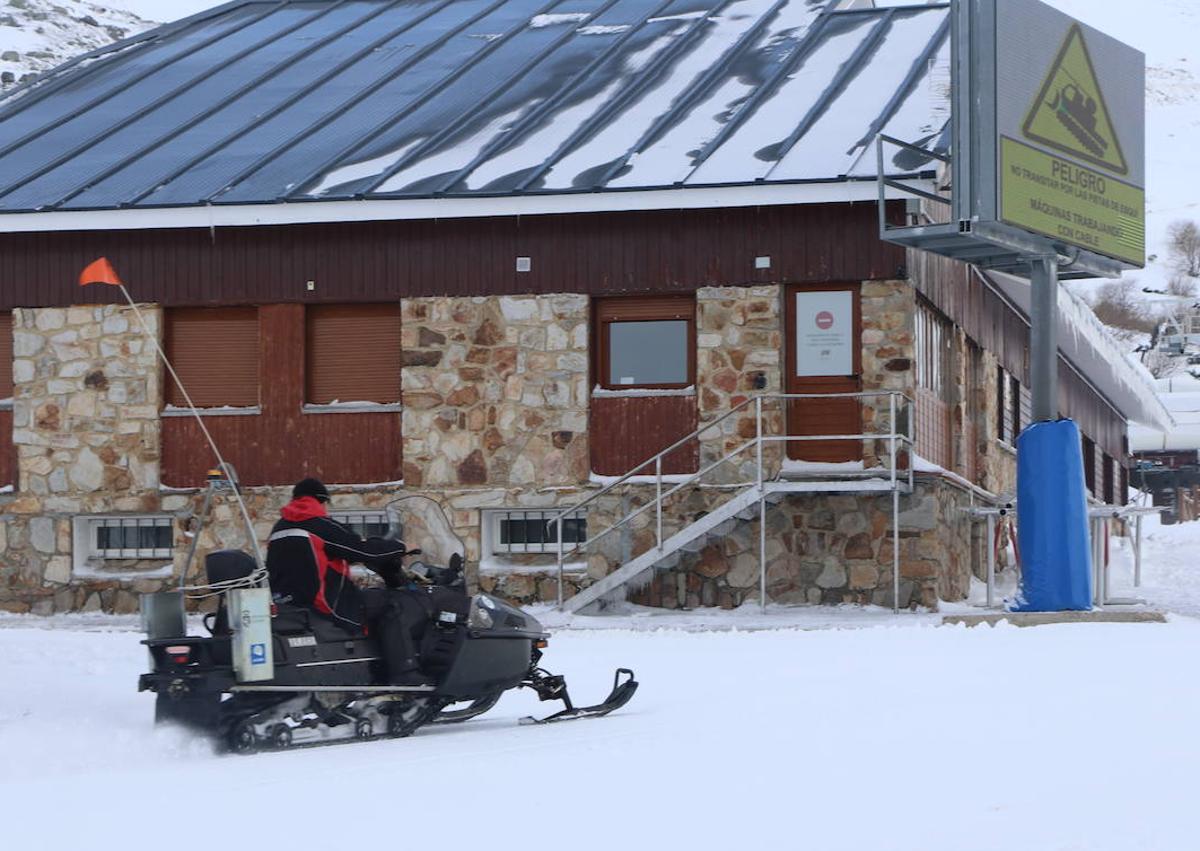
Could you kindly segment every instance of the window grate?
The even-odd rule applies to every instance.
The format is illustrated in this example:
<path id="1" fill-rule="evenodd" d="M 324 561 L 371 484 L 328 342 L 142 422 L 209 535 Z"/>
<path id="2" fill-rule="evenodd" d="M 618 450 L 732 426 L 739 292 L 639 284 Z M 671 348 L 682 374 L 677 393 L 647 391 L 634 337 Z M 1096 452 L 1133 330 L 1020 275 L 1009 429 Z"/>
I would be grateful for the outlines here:
<path id="1" fill-rule="evenodd" d="M 89 519 L 91 546 L 91 556 L 107 560 L 141 559 L 150 558 L 172 558 L 174 546 L 174 523 L 172 517 L 112 517 Z"/>
<path id="2" fill-rule="evenodd" d="M 493 554 L 530 553 L 555 553 L 558 549 L 556 512 L 552 510 L 514 510 L 491 512 L 489 521 L 493 523 L 492 550 Z M 563 539 L 564 549 L 583 543 L 587 540 L 587 525 L 585 516 L 580 514 L 563 517 Z"/>
<path id="3" fill-rule="evenodd" d="M 948 320 L 923 303 L 919 303 L 915 318 L 916 396 L 915 428 L 916 450 L 920 456 L 946 469 L 953 469 L 952 432 L 950 398 L 950 358 L 952 338 L 952 327 Z"/>
<path id="4" fill-rule="evenodd" d="M 386 512 L 359 511 L 351 512 L 336 512 L 330 514 L 330 518 L 348 527 L 361 538 L 384 537 L 388 531 L 389 523 Z"/>

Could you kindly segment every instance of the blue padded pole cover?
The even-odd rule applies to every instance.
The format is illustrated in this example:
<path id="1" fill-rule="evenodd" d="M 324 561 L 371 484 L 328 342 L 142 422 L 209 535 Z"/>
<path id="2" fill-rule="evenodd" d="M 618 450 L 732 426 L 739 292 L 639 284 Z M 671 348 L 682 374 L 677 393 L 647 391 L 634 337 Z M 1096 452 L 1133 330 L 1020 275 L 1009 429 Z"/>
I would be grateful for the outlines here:
<path id="1" fill-rule="evenodd" d="M 1022 576 L 1020 591 L 1012 608 L 1016 611 L 1045 611 L 1088 610 L 1092 608 L 1092 572 L 1085 482 L 1079 429 L 1072 420 L 1063 419 L 1052 422 L 1038 422 L 1028 427 L 1018 438 L 1017 514 Z"/>

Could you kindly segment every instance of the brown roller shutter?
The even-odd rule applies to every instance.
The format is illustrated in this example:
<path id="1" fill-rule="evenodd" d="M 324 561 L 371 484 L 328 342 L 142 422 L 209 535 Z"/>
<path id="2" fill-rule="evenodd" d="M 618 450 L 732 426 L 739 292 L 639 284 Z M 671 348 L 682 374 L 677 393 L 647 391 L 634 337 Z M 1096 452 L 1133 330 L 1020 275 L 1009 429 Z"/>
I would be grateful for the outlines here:
<path id="1" fill-rule="evenodd" d="M 595 299 L 594 306 L 597 320 L 602 322 L 611 321 L 666 320 L 675 319 L 695 320 L 696 303 L 694 295 L 678 296 L 643 297 L 639 296 Z"/>
<path id="2" fill-rule="evenodd" d="M 401 397 L 401 330 L 400 307 L 398 303 L 309 306 L 306 311 L 306 365 L 307 403 L 328 404 L 335 401 L 354 402 L 397 403 Z"/>
<path id="3" fill-rule="evenodd" d="M 255 406 L 259 404 L 259 336 L 257 307 L 239 308 L 173 308 L 166 311 L 166 348 L 168 356 L 196 406 L 202 408 Z M 166 375 L 167 399 L 172 406 L 185 406 L 186 401 L 178 386 Z"/>
<path id="4" fill-rule="evenodd" d="M 13 396 L 13 339 L 12 316 L 11 312 L 0 312 L 0 400 L 8 399 Z"/>

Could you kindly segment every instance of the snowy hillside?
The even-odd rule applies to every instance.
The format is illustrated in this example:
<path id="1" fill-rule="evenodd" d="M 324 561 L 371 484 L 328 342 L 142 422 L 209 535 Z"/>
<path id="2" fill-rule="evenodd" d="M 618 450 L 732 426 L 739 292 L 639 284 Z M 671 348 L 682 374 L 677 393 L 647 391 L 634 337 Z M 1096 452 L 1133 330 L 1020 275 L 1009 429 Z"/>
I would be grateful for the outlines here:
<path id="1" fill-rule="evenodd" d="M 74 56 L 146 30 L 156 24 L 120 7 L 121 3 L 96 3 L 83 0 L 7 0 L 0 8 L 0 81 L 6 86 L 19 82 L 23 75 L 44 71 Z"/>

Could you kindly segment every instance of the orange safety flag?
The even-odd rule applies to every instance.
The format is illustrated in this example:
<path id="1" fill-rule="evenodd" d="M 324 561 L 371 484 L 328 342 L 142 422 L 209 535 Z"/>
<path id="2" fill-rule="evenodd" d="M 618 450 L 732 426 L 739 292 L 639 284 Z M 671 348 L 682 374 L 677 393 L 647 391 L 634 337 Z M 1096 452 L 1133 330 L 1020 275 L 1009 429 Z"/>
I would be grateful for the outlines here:
<path id="1" fill-rule="evenodd" d="M 100 283 L 115 286 L 122 286 L 123 284 L 107 257 L 101 257 L 87 266 L 81 273 L 79 281 L 80 287 L 95 283 Z"/>

